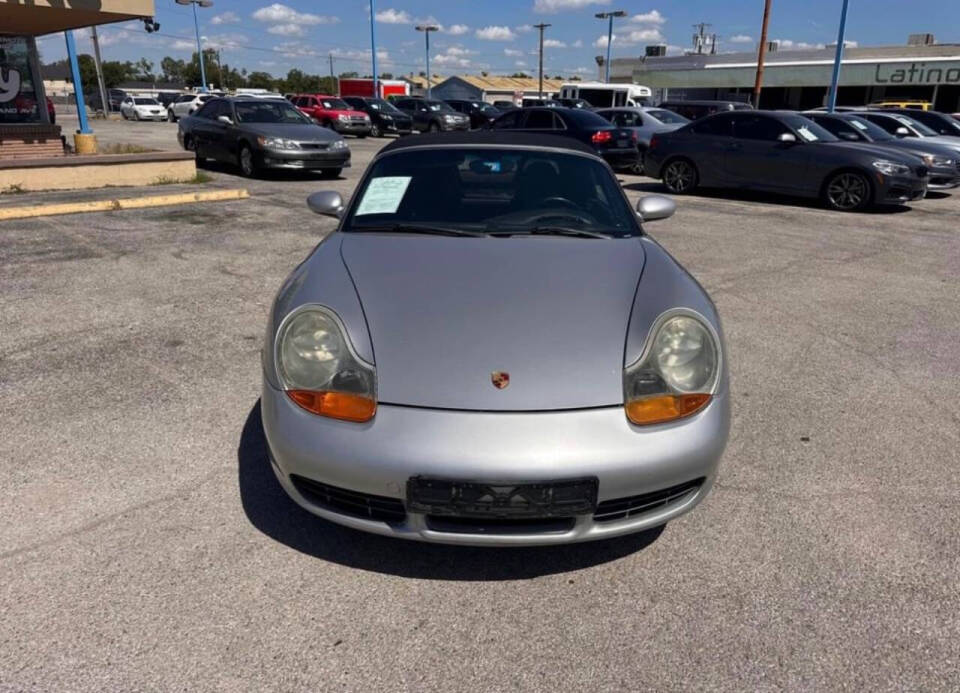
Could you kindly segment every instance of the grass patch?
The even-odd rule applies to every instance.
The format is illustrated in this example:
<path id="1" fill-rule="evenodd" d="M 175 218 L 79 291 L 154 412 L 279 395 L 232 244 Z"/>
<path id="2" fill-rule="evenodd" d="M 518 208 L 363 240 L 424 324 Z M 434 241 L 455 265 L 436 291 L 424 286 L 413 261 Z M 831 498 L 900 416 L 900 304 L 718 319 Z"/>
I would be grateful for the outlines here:
<path id="1" fill-rule="evenodd" d="M 115 143 L 98 148 L 98 154 L 132 154 L 154 152 L 159 150 L 148 148 L 133 144 L 125 144 Z"/>
<path id="2" fill-rule="evenodd" d="M 213 180 L 213 177 L 199 170 L 193 177 L 185 179 L 180 179 L 165 177 L 160 177 L 156 179 L 152 185 L 192 184 L 202 184 L 207 183 Z"/>
<path id="3" fill-rule="evenodd" d="M 21 184 L 11 184 L 2 190 L 0 193 L 7 194 L 21 194 L 26 192 Z"/>

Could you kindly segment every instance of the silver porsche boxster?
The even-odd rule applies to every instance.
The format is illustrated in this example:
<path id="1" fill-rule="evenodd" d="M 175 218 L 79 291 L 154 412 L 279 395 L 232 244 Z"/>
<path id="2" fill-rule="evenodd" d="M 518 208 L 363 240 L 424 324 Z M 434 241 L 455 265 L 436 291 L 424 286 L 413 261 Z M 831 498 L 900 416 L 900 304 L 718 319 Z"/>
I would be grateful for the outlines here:
<path id="1" fill-rule="evenodd" d="M 313 211 L 338 217 L 339 225 L 284 282 L 271 309 L 263 352 L 262 416 L 272 468 L 285 490 L 299 505 L 331 521 L 377 534 L 425 541 L 481 545 L 555 544 L 608 538 L 661 525 L 695 507 L 710 491 L 728 435 L 730 410 L 724 341 L 716 308 L 701 286 L 642 229 L 644 223 L 673 214 L 673 201 L 655 195 L 642 198 L 634 212 L 609 166 L 588 146 L 560 136 L 483 132 L 418 136 L 393 142 L 374 158 L 347 206 L 336 192 L 316 192 L 307 202 Z"/>

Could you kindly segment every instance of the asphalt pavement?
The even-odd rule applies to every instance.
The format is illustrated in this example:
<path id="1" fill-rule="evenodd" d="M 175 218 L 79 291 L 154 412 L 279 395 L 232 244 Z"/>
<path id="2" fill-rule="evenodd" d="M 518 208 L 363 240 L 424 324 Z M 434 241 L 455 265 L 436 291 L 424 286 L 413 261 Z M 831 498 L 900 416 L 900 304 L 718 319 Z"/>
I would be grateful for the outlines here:
<path id="1" fill-rule="evenodd" d="M 351 140 L 355 165 L 332 183 L 306 172 L 242 180 L 230 166 L 210 166 L 211 186 L 248 187 L 251 200 L 0 222 L 0 540 L 0 691 L 256 690 L 585 690 L 958 690 L 960 682 L 960 405 L 955 394 L 960 372 L 960 195 L 938 195 L 902 208 L 867 214 L 834 214 L 807 202 L 765 196 L 702 194 L 680 199 L 676 216 L 647 228 L 713 295 L 725 324 L 732 381 L 733 427 L 717 486 L 700 507 L 662 530 L 610 542 L 545 549 L 486 550 L 405 543 L 344 530 L 303 512 L 283 495 L 268 466 L 259 416 L 260 352 L 268 305 L 285 276 L 335 224 L 306 210 L 305 195 L 331 186 L 348 196 L 380 140 Z M 111 123 L 97 133 L 120 142 L 142 127 L 168 146 L 174 126 L 166 123 Z M 631 199 L 660 189 L 648 178 L 621 176 Z"/>

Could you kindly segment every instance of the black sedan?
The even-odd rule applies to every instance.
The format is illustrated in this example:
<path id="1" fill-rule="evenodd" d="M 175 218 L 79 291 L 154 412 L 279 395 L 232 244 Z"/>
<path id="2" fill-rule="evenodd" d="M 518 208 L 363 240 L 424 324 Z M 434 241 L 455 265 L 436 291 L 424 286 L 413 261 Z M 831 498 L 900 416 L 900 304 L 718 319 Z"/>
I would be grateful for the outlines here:
<path id="1" fill-rule="evenodd" d="M 479 129 L 486 126 L 498 117 L 501 113 L 498 109 L 489 104 L 482 101 L 468 100 L 447 99 L 446 103 L 456 111 L 469 117 L 471 129 Z"/>
<path id="2" fill-rule="evenodd" d="M 960 151 L 938 142 L 932 142 L 927 138 L 899 138 L 892 135 L 882 128 L 860 116 L 850 113 L 830 113 L 817 112 L 803 114 L 823 127 L 841 140 L 874 144 L 910 153 L 922 158 L 929 170 L 929 189 L 949 189 L 960 186 Z"/>
<path id="3" fill-rule="evenodd" d="M 488 127 L 494 130 L 510 130 L 536 133 L 560 135 L 574 138 L 590 146 L 616 170 L 626 170 L 635 167 L 639 160 L 637 133 L 627 128 L 618 128 L 592 111 L 559 107 L 534 107 L 519 109 L 503 114 Z"/>
<path id="4" fill-rule="evenodd" d="M 764 111 L 723 112 L 696 121 L 673 132 L 654 135 L 646 159 L 647 175 L 662 179 L 669 192 L 689 193 L 698 186 L 747 189 L 819 198 L 830 208 L 843 211 L 860 211 L 874 204 L 897 204 L 921 198 L 926 194 L 928 171 L 922 160 L 911 154 L 876 146 L 843 142 L 815 122 L 796 113 Z"/>
<path id="5" fill-rule="evenodd" d="M 932 129 L 937 135 L 960 138 L 960 122 L 951 115 L 935 111 L 924 111 L 916 109 L 885 109 L 886 112 L 890 112 L 908 116 Z"/>
<path id="6" fill-rule="evenodd" d="M 412 130 L 412 118 L 398 109 L 388 101 L 378 98 L 348 96 L 341 99 L 353 108 L 368 115 L 371 120 L 371 126 L 370 135 L 374 137 L 381 137 L 387 134 L 408 135 Z"/>
<path id="7" fill-rule="evenodd" d="M 194 113 L 179 120 L 178 139 L 183 148 L 195 152 L 198 160 L 210 158 L 238 165 L 245 176 L 253 176 L 262 168 L 317 170 L 329 177 L 337 177 L 343 168 L 350 165 L 350 149 L 340 135 L 316 124 L 285 100 L 248 97 L 212 98 Z"/>

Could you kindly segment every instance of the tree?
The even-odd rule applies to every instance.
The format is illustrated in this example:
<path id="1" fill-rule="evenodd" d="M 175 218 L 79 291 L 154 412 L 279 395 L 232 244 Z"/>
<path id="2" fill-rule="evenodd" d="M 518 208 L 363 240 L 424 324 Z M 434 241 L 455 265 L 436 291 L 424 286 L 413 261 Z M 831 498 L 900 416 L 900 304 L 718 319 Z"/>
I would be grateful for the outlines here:
<path id="1" fill-rule="evenodd" d="M 183 75 L 184 82 L 189 85 L 194 86 L 200 86 L 202 83 L 202 77 L 197 53 L 193 52 L 190 62 L 185 65 Z M 203 51 L 204 57 L 204 67 L 208 85 L 218 75 L 216 59 L 216 51 L 212 49 L 206 49 Z"/>
<path id="2" fill-rule="evenodd" d="M 149 82 L 155 81 L 155 76 L 153 73 L 153 69 L 154 63 L 145 58 L 140 58 L 133 66 L 136 79 Z"/>
<path id="3" fill-rule="evenodd" d="M 523 72 L 517 72 L 510 75 L 511 78 L 528 78 L 531 77 L 527 74 Z"/>
<path id="4" fill-rule="evenodd" d="M 274 78 L 268 73 L 259 71 L 249 72 L 247 79 L 247 86 L 260 89 L 274 89 Z"/>
<path id="5" fill-rule="evenodd" d="M 134 66 L 128 61 L 123 62 L 115 61 L 103 61 L 101 65 L 104 81 L 104 85 L 107 89 L 116 87 L 120 84 L 135 78 L 135 73 Z"/>
<path id="6" fill-rule="evenodd" d="M 347 72 L 343 72 L 338 77 L 346 79 L 357 78 L 359 74 L 355 71 L 351 71 Z"/>
<path id="7" fill-rule="evenodd" d="M 392 73 L 386 72 L 381 73 L 379 80 L 380 79 L 386 80 L 390 80 L 394 79 L 394 75 Z"/>
<path id="8" fill-rule="evenodd" d="M 160 67 L 162 75 L 165 81 L 177 83 L 183 83 L 186 66 L 183 60 L 175 59 L 169 56 L 165 56 L 160 63 Z"/>

